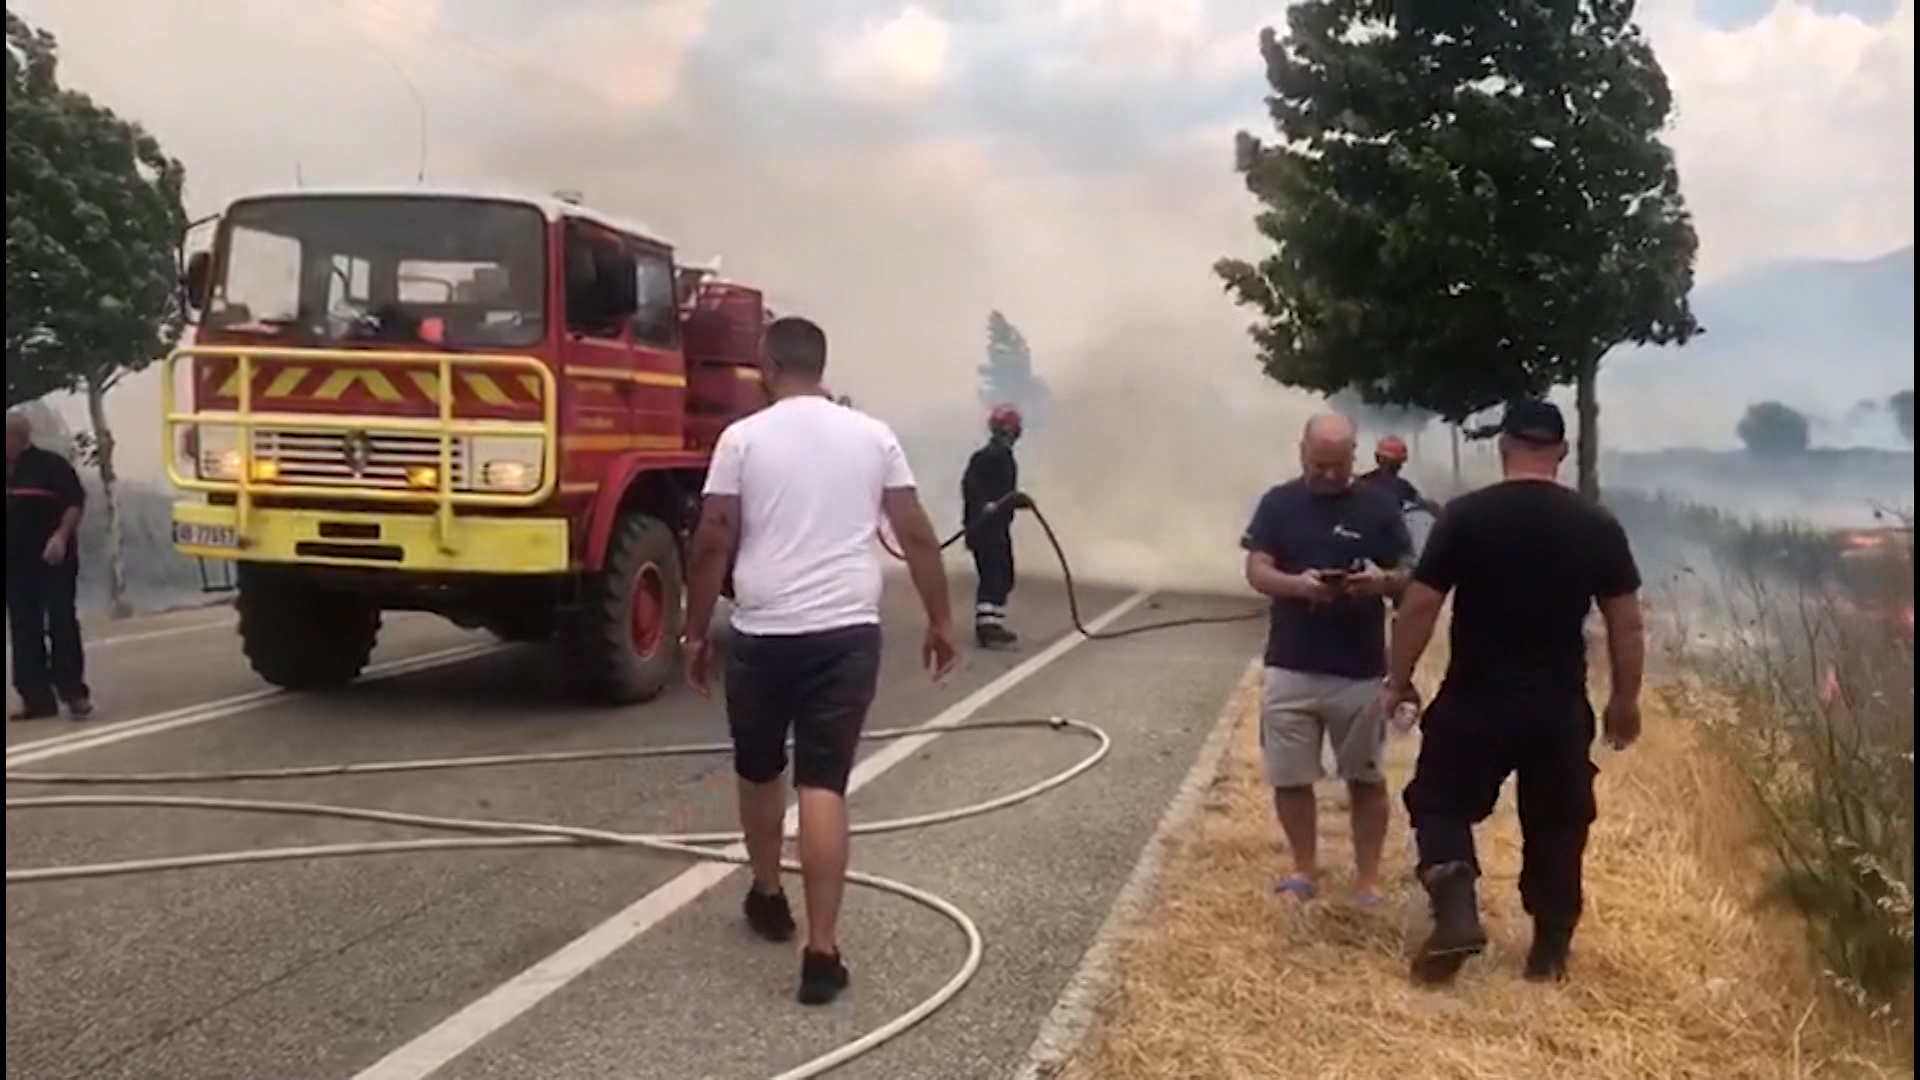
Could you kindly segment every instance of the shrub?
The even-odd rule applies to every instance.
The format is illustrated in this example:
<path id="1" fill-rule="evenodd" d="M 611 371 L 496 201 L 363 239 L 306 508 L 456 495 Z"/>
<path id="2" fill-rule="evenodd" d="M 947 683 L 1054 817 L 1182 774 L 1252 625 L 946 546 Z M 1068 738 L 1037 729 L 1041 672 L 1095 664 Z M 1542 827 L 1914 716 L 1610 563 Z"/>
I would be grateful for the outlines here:
<path id="1" fill-rule="evenodd" d="M 1913 554 L 1911 521 L 1869 534 L 1875 542 L 1848 544 L 1845 536 L 1786 523 L 1746 522 L 1702 508 L 1629 501 L 1622 521 L 1670 540 L 1677 534 L 1711 552 L 1712 566 L 1693 569 L 1720 587 L 1688 590 L 1705 606 L 1690 613 L 1694 631 L 1684 659 L 1733 699 L 1739 721 L 1716 728 L 1717 742 L 1747 781 L 1771 874 L 1761 898 L 1789 909 L 1805 922 L 1815 954 L 1836 987 L 1862 1008 L 1910 1027 L 1912 1021 L 1914 820 Z M 1708 621 L 1735 633 L 1698 634 Z"/>

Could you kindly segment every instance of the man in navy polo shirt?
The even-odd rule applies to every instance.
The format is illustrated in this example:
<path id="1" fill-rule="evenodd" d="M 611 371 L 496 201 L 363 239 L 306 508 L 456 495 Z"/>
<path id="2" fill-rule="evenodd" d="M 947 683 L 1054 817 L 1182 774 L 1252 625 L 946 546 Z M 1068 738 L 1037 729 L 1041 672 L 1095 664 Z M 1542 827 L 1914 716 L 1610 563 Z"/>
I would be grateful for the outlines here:
<path id="1" fill-rule="evenodd" d="M 1386 733 L 1386 717 L 1378 710 L 1386 668 L 1385 599 L 1400 594 L 1412 543 L 1396 500 L 1372 486 L 1354 484 L 1356 430 L 1348 418 L 1326 413 L 1310 420 L 1301 441 L 1301 477 L 1270 489 L 1262 498 L 1243 537 L 1248 585 L 1272 600 L 1262 707 L 1261 740 L 1266 777 L 1274 790 L 1276 815 L 1293 856 L 1293 871 L 1278 882 L 1277 891 L 1305 900 L 1318 892 L 1316 782 L 1322 778 L 1322 744 L 1331 743 L 1339 777 L 1348 785 L 1356 863 L 1355 897 L 1364 904 L 1378 903 L 1379 869 L 1390 807 L 1380 761 Z"/>

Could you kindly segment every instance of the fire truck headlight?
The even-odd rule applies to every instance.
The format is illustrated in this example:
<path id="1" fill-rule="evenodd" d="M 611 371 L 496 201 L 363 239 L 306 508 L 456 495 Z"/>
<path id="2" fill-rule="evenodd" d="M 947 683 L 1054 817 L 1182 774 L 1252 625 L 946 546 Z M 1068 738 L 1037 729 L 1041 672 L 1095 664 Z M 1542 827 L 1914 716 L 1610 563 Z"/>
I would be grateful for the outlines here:
<path id="1" fill-rule="evenodd" d="M 232 481 L 239 479 L 242 468 L 242 457 L 236 428 L 220 425 L 205 425 L 198 428 L 195 462 L 197 475 L 203 480 Z"/>
<path id="2" fill-rule="evenodd" d="M 475 436 L 471 443 L 469 460 L 473 466 L 472 486 L 477 490 L 507 493 L 533 492 L 540 485 L 543 461 L 542 441 L 538 437 L 522 436 Z"/>

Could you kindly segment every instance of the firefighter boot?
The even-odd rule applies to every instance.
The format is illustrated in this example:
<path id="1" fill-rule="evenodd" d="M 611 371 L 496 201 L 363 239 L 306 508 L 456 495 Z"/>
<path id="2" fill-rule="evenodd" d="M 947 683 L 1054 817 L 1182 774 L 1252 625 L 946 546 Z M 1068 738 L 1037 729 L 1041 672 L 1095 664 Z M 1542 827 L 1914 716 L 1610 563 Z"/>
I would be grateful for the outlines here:
<path id="1" fill-rule="evenodd" d="M 1412 963 L 1412 976 L 1415 982 L 1428 985 L 1447 984 L 1457 975 L 1467 960 L 1483 951 L 1488 940 L 1479 918 L 1474 868 L 1470 863 L 1454 862 L 1430 867 L 1422 875 L 1422 883 L 1427 891 L 1434 924 L 1432 931 L 1420 948 Z"/>
<path id="2" fill-rule="evenodd" d="M 1523 975 L 1529 981 L 1547 983 L 1560 982 L 1566 980 L 1573 930 L 1571 926 L 1536 921 L 1532 942 L 1526 960 Z"/>

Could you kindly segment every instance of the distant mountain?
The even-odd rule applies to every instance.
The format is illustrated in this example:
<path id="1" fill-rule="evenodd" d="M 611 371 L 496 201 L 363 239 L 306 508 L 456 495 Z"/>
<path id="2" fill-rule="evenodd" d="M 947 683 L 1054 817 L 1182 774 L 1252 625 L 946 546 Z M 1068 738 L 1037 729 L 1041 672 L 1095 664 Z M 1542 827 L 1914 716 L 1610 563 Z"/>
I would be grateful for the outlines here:
<path id="1" fill-rule="evenodd" d="M 1766 265 L 1696 289 L 1693 306 L 1707 332 L 1682 349 L 1624 349 L 1608 359 L 1602 378 L 1603 402 L 1607 409 L 1605 434 L 1633 445 L 1730 445 L 1739 415 L 1755 400 L 1778 399 L 1814 416 L 1816 441 L 1832 445 L 1903 445 L 1886 417 L 1855 408 L 1864 400 L 1878 401 L 1914 383 L 1914 247 L 1908 247 L 1865 261 L 1797 260 Z"/>

